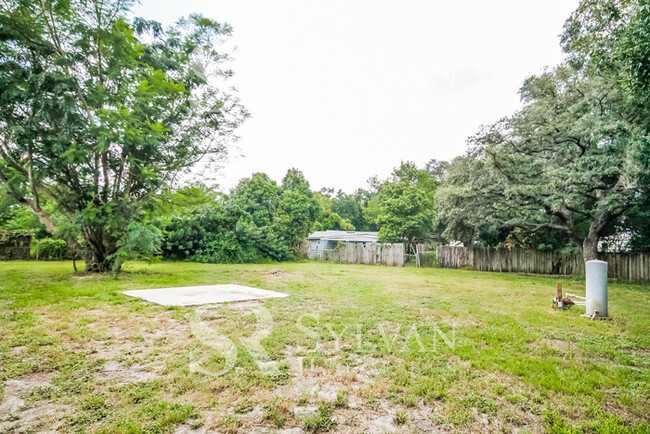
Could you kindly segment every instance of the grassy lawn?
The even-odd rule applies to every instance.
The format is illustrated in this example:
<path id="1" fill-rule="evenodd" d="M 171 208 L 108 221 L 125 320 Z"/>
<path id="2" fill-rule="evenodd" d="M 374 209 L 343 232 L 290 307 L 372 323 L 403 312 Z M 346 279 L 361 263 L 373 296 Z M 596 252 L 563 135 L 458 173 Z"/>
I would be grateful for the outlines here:
<path id="1" fill-rule="evenodd" d="M 613 321 L 590 321 L 580 317 L 584 307 L 558 312 L 550 310 L 556 280 L 543 278 L 456 270 L 400 268 L 311 263 L 255 265 L 154 264 L 130 263 L 120 277 L 73 275 L 70 262 L 3 262 L 0 271 L 0 432 L 48 430 L 114 432 L 249 432 L 300 431 L 373 432 L 479 431 L 528 432 L 649 432 L 650 390 L 650 288 L 636 285 L 610 284 L 609 311 Z M 291 294 L 286 298 L 192 308 L 165 308 L 124 296 L 121 290 L 233 282 Z M 569 279 L 563 286 L 570 292 L 584 293 L 584 282 Z"/>

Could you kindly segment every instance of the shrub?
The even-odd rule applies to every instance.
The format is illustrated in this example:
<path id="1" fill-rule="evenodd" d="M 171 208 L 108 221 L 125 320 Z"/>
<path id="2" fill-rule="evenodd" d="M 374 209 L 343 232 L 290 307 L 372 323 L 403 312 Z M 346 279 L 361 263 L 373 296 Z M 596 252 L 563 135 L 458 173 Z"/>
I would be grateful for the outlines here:
<path id="1" fill-rule="evenodd" d="M 71 259 L 72 257 L 71 253 L 65 241 L 60 239 L 46 238 L 38 240 L 34 240 L 31 245 L 31 256 L 38 260 L 56 260 Z"/>
<path id="2" fill-rule="evenodd" d="M 165 259 L 218 263 L 254 263 L 292 260 L 296 258 L 294 253 L 306 237 L 317 216 L 319 209 L 308 184 L 301 173 L 292 168 L 284 179 L 280 187 L 266 175 L 258 173 L 247 179 L 242 180 L 228 197 L 201 211 L 185 217 L 174 218 L 165 228 L 166 238 L 163 244 L 163 255 Z"/>

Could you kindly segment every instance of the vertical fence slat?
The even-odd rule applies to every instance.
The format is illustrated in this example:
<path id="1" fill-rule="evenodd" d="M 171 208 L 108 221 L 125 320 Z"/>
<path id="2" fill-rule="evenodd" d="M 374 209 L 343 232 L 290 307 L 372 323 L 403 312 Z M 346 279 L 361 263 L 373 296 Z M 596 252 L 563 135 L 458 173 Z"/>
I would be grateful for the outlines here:
<path id="1" fill-rule="evenodd" d="M 317 257 L 322 260 L 350 264 L 358 264 L 400 266 L 404 266 L 405 257 L 403 244 L 394 244 L 364 243 L 346 243 L 336 249 L 320 251 L 320 253 Z"/>
<path id="2" fill-rule="evenodd" d="M 474 247 L 470 248 L 449 246 L 439 246 L 436 251 L 439 267 L 444 268 L 462 268 L 467 267 L 479 271 L 508 272 L 519 272 L 541 274 L 556 274 L 569 275 L 584 274 L 586 268 L 581 254 L 561 254 L 554 252 L 522 249 L 518 248 L 495 248 Z M 638 282 L 650 282 L 650 254 L 644 253 L 607 253 L 598 256 L 608 262 L 608 276 Z"/>

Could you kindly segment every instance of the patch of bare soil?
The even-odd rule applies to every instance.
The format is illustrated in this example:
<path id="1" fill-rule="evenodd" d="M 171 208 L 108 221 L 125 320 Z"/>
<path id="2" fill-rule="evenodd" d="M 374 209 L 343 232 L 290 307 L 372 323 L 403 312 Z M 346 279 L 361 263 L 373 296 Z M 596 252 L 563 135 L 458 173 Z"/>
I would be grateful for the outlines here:
<path id="1" fill-rule="evenodd" d="M 542 343 L 558 351 L 567 352 L 575 349 L 576 345 L 572 342 L 567 340 L 553 339 L 543 338 Z"/>
<path id="2" fill-rule="evenodd" d="M 88 363 L 104 360 L 103 366 L 95 375 L 100 384 L 111 385 L 150 380 L 162 374 L 166 368 L 166 362 L 171 351 L 180 342 L 187 342 L 191 336 L 188 322 L 172 318 L 170 312 L 162 310 L 153 314 L 149 312 L 145 314 L 126 312 L 115 313 L 110 311 L 113 307 L 108 306 L 104 309 L 82 310 L 75 312 L 75 317 L 70 319 L 55 311 L 41 310 L 48 332 L 60 338 L 63 344 L 75 350 L 86 354 Z M 87 327 L 90 337 L 86 338 L 76 336 L 73 331 L 77 331 L 82 327 Z"/>
<path id="3" fill-rule="evenodd" d="M 0 432 L 15 433 L 30 432 L 48 430 L 56 431 L 62 414 L 69 412 L 69 406 L 55 404 L 49 401 L 38 401 L 31 404 L 26 403 L 30 393 L 35 388 L 49 386 L 53 373 L 35 373 L 29 375 L 7 380 L 4 385 L 5 389 L 4 396 L 0 403 Z"/>
<path id="4" fill-rule="evenodd" d="M 545 426 L 540 415 L 532 412 L 525 402 L 517 403 L 499 399 L 500 414 L 504 408 L 509 415 L 489 418 L 473 409 L 473 419 L 465 426 L 456 426 L 444 421 L 451 416 L 445 409 L 443 401 L 430 404 L 420 401 L 411 407 L 406 407 L 388 399 L 390 388 L 389 380 L 383 377 L 382 360 L 365 357 L 355 360 L 354 367 L 337 363 L 340 352 L 326 346 L 319 350 L 327 352 L 326 360 L 335 363 L 316 366 L 304 367 L 302 362 L 307 352 L 299 347 L 286 347 L 283 360 L 289 361 L 290 382 L 270 390 L 263 388 L 251 390 L 248 397 L 254 404 L 254 408 L 246 412 L 235 412 L 235 403 L 223 411 L 206 410 L 201 414 L 204 422 L 200 428 L 194 428 L 184 425 L 177 428 L 176 434 L 187 434 L 215 432 L 268 433 L 275 432 L 289 434 L 305 433 L 304 420 L 315 412 L 321 403 L 334 403 L 341 391 L 348 391 L 347 404 L 336 407 L 332 418 L 338 423 L 331 433 L 401 433 L 424 432 L 430 433 L 465 432 L 543 432 Z M 277 396 L 289 401 L 289 417 L 283 429 L 275 429 L 271 420 L 264 419 L 264 409 Z M 528 394 L 532 390 L 517 379 L 503 374 L 487 374 L 485 382 L 503 384 L 511 394 Z M 237 427 L 225 431 L 221 423 L 226 414 L 241 421 Z M 396 420 L 397 410 L 407 413 L 405 422 Z"/>
<path id="5" fill-rule="evenodd" d="M 107 323 L 99 322 L 92 324 L 92 328 L 101 330 L 102 340 L 94 340 L 81 347 L 88 351 L 90 360 L 106 360 L 101 370 L 96 373 L 96 377 L 101 383 L 110 384 L 119 384 L 144 381 L 153 379 L 163 374 L 172 348 L 180 342 L 188 341 L 191 337 L 188 321 L 174 320 L 168 312 L 164 311 L 149 317 L 132 318 L 126 321 L 115 319 Z"/>
<path id="6" fill-rule="evenodd" d="M 191 334 L 188 322 L 174 319 L 167 310 L 144 314 L 121 311 L 111 312 L 112 307 L 107 305 L 106 309 L 80 310 L 72 314 L 46 309 L 39 310 L 48 333 L 59 338 L 64 345 L 86 355 L 87 364 L 99 363 L 100 369 L 95 372 L 97 392 L 125 383 L 147 381 L 165 374 L 167 358 L 184 345 L 178 345 L 190 340 Z M 48 400 L 37 400 L 30 404 L 28 398 L 33 388 L 48 386 L 55 372 L 34 374 L 7 380 L 4 385 L 4 396 L 0 404 L 0 432 L 56 432 L 65 422 L 65 415 L 74 413 L 74 408 L 66 405 L 60 405 Z M 24 353 L 25 347 L 15 347 L 11 350 L 17 354 Z M 87 327 L 88 333 L 79 335 L 79 330 Z"/>
<path id="7" fill-rule="evenodd" d="M 378 376 L 378 366 L 373 366 L 370 360 L 352 367 L 338 364 L 335 370 L 326 366 L 302 367 L 302 350 L 293 346 L 286 349 L 285 358 L 290 364 L 290 373 L 291 380 L 288 384 L 279 386 L 274 391 L 260 390 L 251 396 L 254 401 L 260 403 L 252 412 L 237 416 L 242 418 L 242 424 L 238 432 L 255 433 L 299 433 L 308 432 L 303 429 L 304 420 L 315 412 L 321 403 L 334 403 L 340 392 L 347 391 L 347 405 L 342 405 L 335 409 L 333 417 L 338 426 L 330 432 L 339 433 L 352 433 L 365 432 L 380 433 L 425 432 L 446 432 L 444 428 L 436 424 L 432 414 L 441 411 L 439 407 L 429 406 L 422 403 L 415 407 L 407 409 L 394 403 L 386 398 L 389 388 L 386 380 Z M 283 429 L 277 430 L 272 427 L 272 422 L 263 418 L 263 406 L 271 402 L 274 396 L 286 397 L 292 402 L 291 413 L 292 417 Z M 399 425 L 394 421 L 396 409 L 404 409 L 408 414 L 407 422 Z M 177 433 L 189 433 L 198 432 L 187 427 L 181 427 Z M 208 420 L 203 432 L 209 432 L 210 424 Z M 330 353 L 333 359 L 337 358 L 336 353 Z"/>
<path id="8" fill-rule="evenodd" d="M 269 281 L 276 281 L 283 280 L 288 274 L 288 272 L 281 270 L 273 270 L 266 272 L 262 273 L 262 276 L 266 278 Z"/>

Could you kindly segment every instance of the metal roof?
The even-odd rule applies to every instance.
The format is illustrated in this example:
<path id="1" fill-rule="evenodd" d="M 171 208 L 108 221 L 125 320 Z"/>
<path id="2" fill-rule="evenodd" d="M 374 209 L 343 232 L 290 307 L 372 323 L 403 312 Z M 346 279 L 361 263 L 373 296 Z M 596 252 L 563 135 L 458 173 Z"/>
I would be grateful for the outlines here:
<path id="1" fill-rule="evenodd" d="M 311 234 L 306 238 L 309 240 L 317 239 L 335 241 L 360 242 L 379 242 L 377 235 L 379 233 L 377 232 L 342 231 L 329 230 L 325 231 L 318 231 Z"/>

